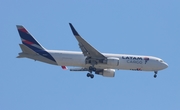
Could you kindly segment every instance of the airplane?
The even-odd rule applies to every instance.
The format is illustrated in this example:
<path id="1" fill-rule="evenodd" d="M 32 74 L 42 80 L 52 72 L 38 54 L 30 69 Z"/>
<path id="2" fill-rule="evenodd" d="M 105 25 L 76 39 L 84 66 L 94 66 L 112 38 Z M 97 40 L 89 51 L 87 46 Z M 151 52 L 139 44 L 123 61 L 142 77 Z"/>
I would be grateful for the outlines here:
<path id="1" fill-rule="evenodd" d="M 17 57 L 18 58 L 27 58 L 46 63 L 54 65 L 57 65 L 62 67 L 62 69 L 68 69 L 67 66 L 75 67 L 77 68 L 71 68 L 70 71 L 87 71 L 87 77 L 94 78 L 94 73 L 98 75 L 101 75 L 105 77 L 115 77 L 115 70 L 123 70 L 144 71 L 153 71 L 154 73 L 154 78 L 156 78 L 159 70 L 162 70 L 168 67 L 168 64 L 165 62 L 160 58 L 151 56 L 135 55 L 122 54 L 102 53 L 100 52 L 92 46 L 85 40 L 82 38 L 71 23 L 69 23 L 71 29 L 73 34 L 77 40 L 79 46 L 81 50 L 81 52 L 75 51 L 53 50 L 49 50 L 43 47 L 22 25 L 16 25 L 19 34 L 22 42 L 23 43 L 19 45 L 22 51 Z"/>

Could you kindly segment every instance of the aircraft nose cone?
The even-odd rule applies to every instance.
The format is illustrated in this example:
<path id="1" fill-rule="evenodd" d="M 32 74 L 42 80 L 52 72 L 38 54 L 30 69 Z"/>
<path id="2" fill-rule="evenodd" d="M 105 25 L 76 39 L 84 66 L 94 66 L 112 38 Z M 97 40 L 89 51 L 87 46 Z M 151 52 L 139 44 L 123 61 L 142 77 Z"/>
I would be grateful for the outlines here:
<path id="1" fill-rule="evenodd" d="M 163 67 L 164 69 L 168 67 L 168 64 L 164 62 L 163 65 Z"/>

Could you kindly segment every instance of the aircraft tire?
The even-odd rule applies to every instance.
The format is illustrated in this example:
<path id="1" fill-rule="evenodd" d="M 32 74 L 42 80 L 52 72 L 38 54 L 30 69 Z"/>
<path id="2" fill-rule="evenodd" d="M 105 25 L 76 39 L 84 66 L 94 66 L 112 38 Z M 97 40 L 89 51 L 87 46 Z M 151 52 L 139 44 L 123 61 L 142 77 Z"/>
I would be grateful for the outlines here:
<path id="1" fill-rule="evenodd" d="M 158 76 L 155 74 L 154 77 L 155 78 Z"/>
<path id="2" fill-rule="evenodd" d="M 90 77 L 91 77 L 92 80 L 94 77 L 93 73 Z"/>
<path id="3" fill-rule="evenodd" d="M 87 73 L 87 77 L 90 77 L 90 73 Z"/>

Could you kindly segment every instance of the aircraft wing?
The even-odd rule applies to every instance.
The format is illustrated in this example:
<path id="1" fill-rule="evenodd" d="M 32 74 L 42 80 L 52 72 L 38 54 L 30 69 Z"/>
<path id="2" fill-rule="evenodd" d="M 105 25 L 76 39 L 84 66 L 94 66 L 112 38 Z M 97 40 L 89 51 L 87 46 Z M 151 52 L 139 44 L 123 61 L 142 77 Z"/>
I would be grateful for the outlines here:
<path id="1" fill-rule="evenodd" d="M 71 29 L 74 35 L 78 41 L 79 42 L 79 46 L 82 51 L 85 57 L 86 56 L 91 58 L 100 59 L 105 59 L 106 57 L 98 51 L 87 42 L 80 36 L 71 23 L 69 23 Z"/>

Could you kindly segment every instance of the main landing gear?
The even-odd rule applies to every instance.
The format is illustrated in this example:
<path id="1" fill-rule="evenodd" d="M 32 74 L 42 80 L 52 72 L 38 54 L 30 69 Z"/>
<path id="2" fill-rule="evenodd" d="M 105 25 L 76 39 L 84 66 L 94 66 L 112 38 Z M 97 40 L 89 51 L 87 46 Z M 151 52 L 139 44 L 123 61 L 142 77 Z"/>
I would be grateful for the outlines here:
<path id="1" fill-rule="evenodd" d="M 90 77 L 92 80 L 94 78 L 94 74 L 90 73 L 87 73 L 87 77 Z"/>
<path id="2" fill-rule="evenodd" d="M 157 73 L 159 72 L 155 71 L 154 72 L 154 78 L 158 77 L 157 76 Z"/>
<path id="3" fill-rule="evenodd" d="M 96 68 L 92 66 L 91 67 L 90 65 L 89 70 L 90 73 L 87 73 L 87 77 L 90 77 L 91 79 L 94 78 L 94 74 L 92 74 L 93 71 L 96 71 Z"/>

